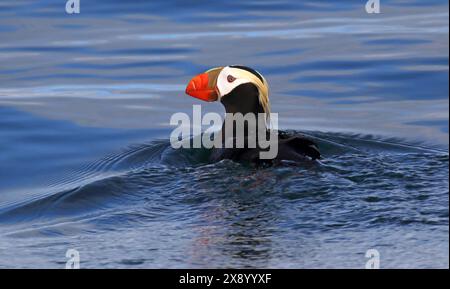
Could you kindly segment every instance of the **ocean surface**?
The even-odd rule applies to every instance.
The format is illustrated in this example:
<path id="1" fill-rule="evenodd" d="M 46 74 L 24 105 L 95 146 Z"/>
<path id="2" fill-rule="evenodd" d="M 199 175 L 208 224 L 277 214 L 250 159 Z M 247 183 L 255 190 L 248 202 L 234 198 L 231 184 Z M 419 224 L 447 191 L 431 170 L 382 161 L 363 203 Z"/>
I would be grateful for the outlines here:
<path id="1" fill-rule="evenodd" d="M 0 1 L 0 268 L 65 268 L 69 248 L 79 251 L 81 268 L 365 268 L 367 250 L 375 249 L 380 253 L 380 268 L 449 268 L 449 1 L 381 0 L 381 14 L 366 14 L 364 1 L 158 1 L 81 0 L 81 14 L 65 13 L 65 0 Z M 279 127 L 304 133 L 317 141 L 324 157 L 320 161 L 258 169 L 229 161 L 207 163 L 204 150 L 175 150 L 169 145 L 170 117 L 176 112 L 192 113 L 192 104 L 202 104 L 203 112 L 225 112 L 219 103 L 203 103 L 184 94 L 185 85 L 195 75 L 211 67 L 241 64 L 257 69 L 269 81 L 272 111 L 279 113 Z"/>

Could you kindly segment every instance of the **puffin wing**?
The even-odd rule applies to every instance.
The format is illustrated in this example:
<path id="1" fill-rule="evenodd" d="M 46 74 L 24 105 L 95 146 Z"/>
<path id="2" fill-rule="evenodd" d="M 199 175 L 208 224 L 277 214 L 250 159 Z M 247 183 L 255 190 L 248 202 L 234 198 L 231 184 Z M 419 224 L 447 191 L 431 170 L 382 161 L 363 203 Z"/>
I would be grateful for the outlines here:
<path id="1" fill-rule="evenodd" d="M 303 135 L 296 134 L 292 135 L 285 132 L 279 132 L 278 141 L 279 144 L 278 149 L 278 153 L 277 160 L 286 160 L 301 161 L 308 157 L 313 160 L 320 159 L 321 155 L 317 145 L 315 142 Z M 229 159 L 235 161 L 246 161 L 262 165 L 270 164 L 272 160 L 266 160 L 260 159 L 260 155 L 261 149 L 257 148 L 214 148 L 209 161 L 216 162 L 225 159 Z"/>
<path id="2" fill-rule="evenodd" d="M 322 158 L 317 145 L 315 142 L 305 136 L 301 135 L 289 135 L 285 133 L 280 134 L 280 138 L 279 142 L 280 146 L 286 146 L 290 149 L 297 154 L 310 157 L 313 160 Z"/>

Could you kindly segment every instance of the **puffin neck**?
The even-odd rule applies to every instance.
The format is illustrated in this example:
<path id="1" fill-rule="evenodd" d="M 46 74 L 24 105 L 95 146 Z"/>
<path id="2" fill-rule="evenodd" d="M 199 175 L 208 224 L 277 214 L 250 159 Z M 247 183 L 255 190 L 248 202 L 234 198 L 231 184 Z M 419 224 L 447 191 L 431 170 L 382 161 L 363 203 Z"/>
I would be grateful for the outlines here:
<path id="1" fill-rule="evenodd" d="M 224 140 L 226 127 L 225 128 L 226 120 L 237 113 L 241 113 L 244 117 L 248 114 L 253 114 L 255 118 L 256 122 L 254 125 L 250 126 L 245 121 L 244 133 L 244 137 L 248 137 L 249 131 L 253 131 L 257 132 L 258 126 L 258 113 L 264 113 L 264 110 L 260 103 L 259 98 L 259 92 L 256 86 L 252 83 L 246 83 L 238 86 L 232 91 L 228 94 L 222 97 L 220 101 L 224 106 L 227 114 L 225 120 L 222 125 L 222 135 Z M 240 134 L 236 134 L 235 128 L 236 128 L 235 120 L 233 120 L 233 136 L 237 136 Z"/>
<path id="2" fill-rule="evenodd" d="M 241 113 L 244 115 L 248 113 L 252 113 L 256 115 L 256 117 L 258 113 L 264 113 L 264 110 L 260 103 L 259 98 L 259 92 L 256 86 L 252 83 L 245 83 L 238 86 L 232 91 L 228 94 L 221 97 L 220 101 L 224 105 L 226 112 L 232 114 L 237 113 Z"/>

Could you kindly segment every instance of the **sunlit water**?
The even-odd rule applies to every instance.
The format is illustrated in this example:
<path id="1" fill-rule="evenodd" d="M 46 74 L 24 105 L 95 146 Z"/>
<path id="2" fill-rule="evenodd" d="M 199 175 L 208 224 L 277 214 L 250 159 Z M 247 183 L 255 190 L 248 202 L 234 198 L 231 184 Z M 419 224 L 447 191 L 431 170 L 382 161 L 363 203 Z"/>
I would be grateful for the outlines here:
<path id="1" fill-rule="evenodd" d="M 67 249 L 78 249 L 82 267 L 134 268 L 187 267 L 235 267 L 316 268 L 343 267 L 364 268 L 368 248 L 380 251 L 382 267 L 449 267 L 448 212 L 449 200 L 448 113 L 449 109 L 448 68 L 448 1 L 382 1 L 382 14 L 366 15 L 363 1 L 223 1 L 81 1 L 81 15 L 66 15 L 63 1 L 21 1 L 0 2 L 0 267 L 40 267 L 65 268 Z M 174 150 L 169 146 L 170 116 L 175 112 L 192 113 L 192 105 L 201 103 L 183 94 L 185 85 L 192 76 L 209 68 L 228 64 L 244 64 L 260 71 L 269 80 L 273 112 L 279 113 L 280 128 L 302 131 L 318 142 L 324 157 L 321 161 L 259 169 L 227 161 L 209 165 L 206 150 Z M 219 104 L 202 105 L 203 112 L 224 110 Z"/>

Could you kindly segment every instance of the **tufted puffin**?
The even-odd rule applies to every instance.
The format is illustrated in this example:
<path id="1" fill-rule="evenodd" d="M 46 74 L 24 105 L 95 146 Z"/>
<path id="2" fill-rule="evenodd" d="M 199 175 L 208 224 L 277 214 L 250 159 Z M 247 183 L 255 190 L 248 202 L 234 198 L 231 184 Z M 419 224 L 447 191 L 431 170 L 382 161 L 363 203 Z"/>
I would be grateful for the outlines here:
<path id="1" fill-rule="evenodd" d="M 188 84 L 186 88 L 186 94 L 207 102 L 220 101 L 224 106 L 227 115 L 222 125 L 222 142 L 226 142 L 225 125 L 228 117 L 240 113 L 243 115 L 250 114 L 258 115 L 259 114 L 264 114 L 267 121 L 263 123 L 263 130 L 268 134 L 274 132 L 270 128 L 270 114 L 269 91 L 267 83 L 265 79 L 260 73 L 253 69 L 245 66 L 237 65 L 213 68 L 194 77 Z M 253 127 L 245 127 L 243 138 L 244 146 L 239 148 L 235 147 L 229 148 L 214 148 L 210 158 L 212 162 L 228 159 L 240 162 L 248 162 L 256 164 L 270 165 L 275 162 L 284 160 L 298 162 L 320 159 L 320 153 L 317 144 L 305 136 L 294 132 L 276 131 L 276 139 L 278 146 L 278 150 L 276 156 L 270 159 L 263 159 L 260 157 L 262 149 L 259 145 L 255 147 L 248 145 L 248 133 L 252 130 L 256 130 L 261 126 L 261 122 L 257 122 Z M 234 133 L 236 129 L 235 123 L 232 127 Z M 236 138 L 238 134 L 231 134 Z M 239 140 L 233 139 L 234 143 Z"/>

